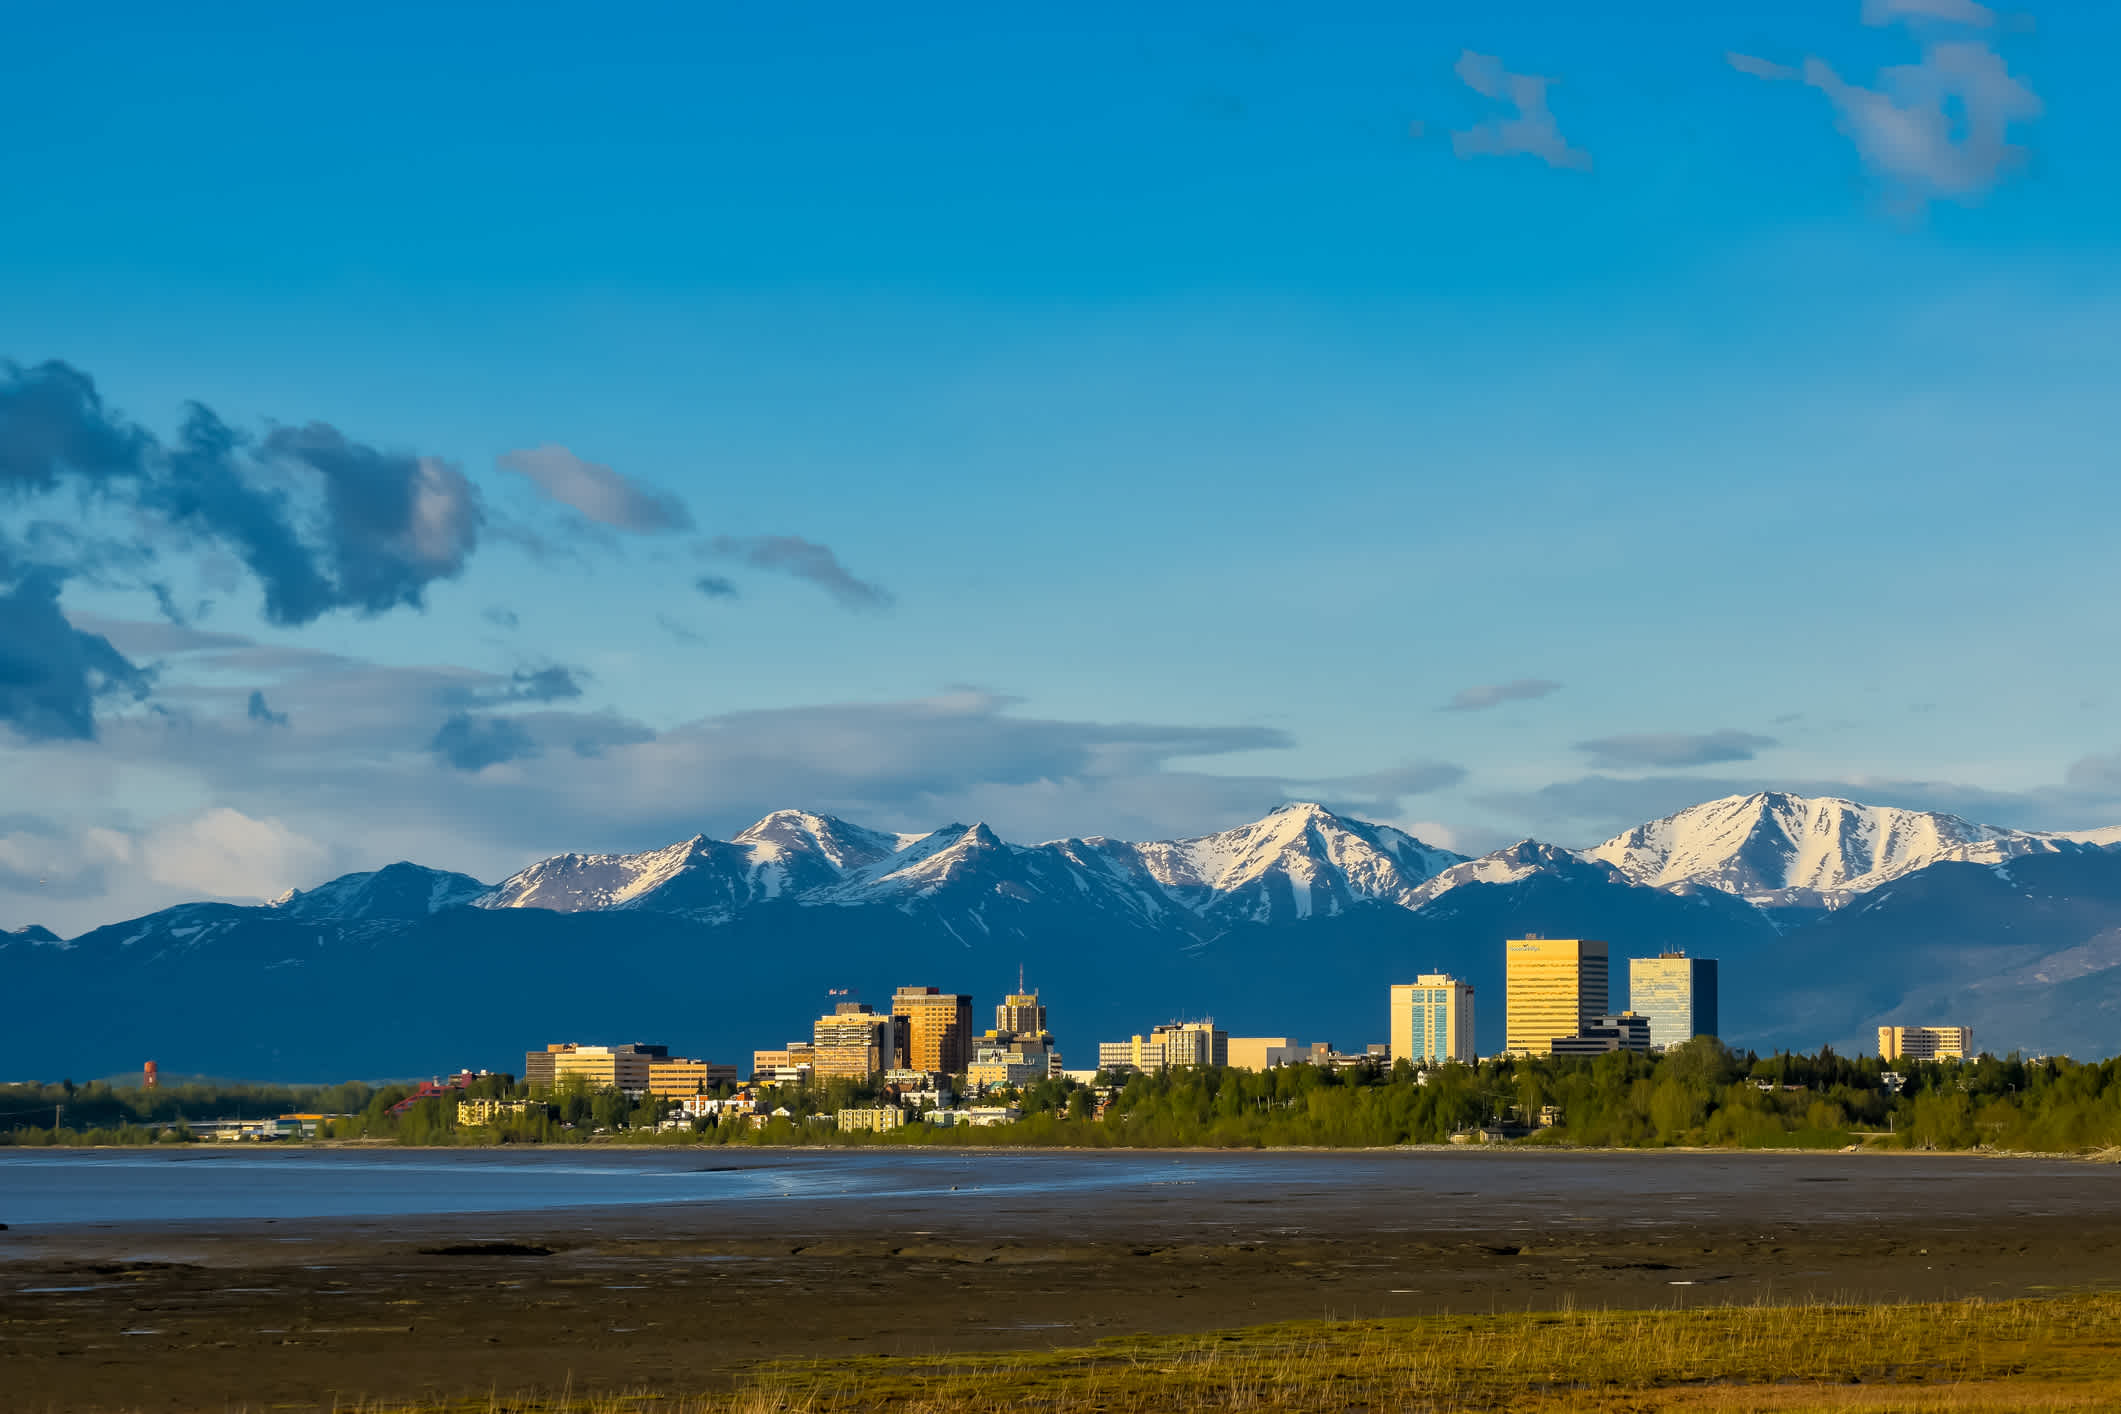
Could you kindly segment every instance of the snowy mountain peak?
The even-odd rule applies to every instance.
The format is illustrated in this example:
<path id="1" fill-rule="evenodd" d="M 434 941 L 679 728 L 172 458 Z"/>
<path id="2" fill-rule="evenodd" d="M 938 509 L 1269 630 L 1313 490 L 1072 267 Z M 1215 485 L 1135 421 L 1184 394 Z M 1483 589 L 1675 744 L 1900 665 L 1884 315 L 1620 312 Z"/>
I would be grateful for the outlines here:
<path id="1" fill-rule="evenodd" d="M 899 836 L 857 827 L 835 817 L 794 810 L 781 810 L 772 812 L 733 838 L 732 844 L 763 846 L 799 853 L 813 853 L 838 870 L 857 868 L 892 854 L 906 842 Z"/>
<path id="2" fill-rule="evenodd" d="M 427 917 L 446 908 L 469 904 L 487 892 L 489 886 L 467 875 L 431 869 L 402 860 L 378 870 L 345 875 L 308 890 L 291 890 L 271 901 L 270 906 L 298 919 L 381 920 L 403 921 Z"/>
<path id="3" fill-rule="evenodd" d="M 1829 902 L 1945 859 L 2044 852 L 2055 848 L 2038 835 L 1972 823 L 1954 815 L 1861 804 L 1843 799 L 1763 792 L 1709 801 L 1640 826 L 1585 852 L 1586 857 L 1610 864 L 1634 882 L 1662 888 L 1691 882 L 1720 889 L 1759 903 Z"/>

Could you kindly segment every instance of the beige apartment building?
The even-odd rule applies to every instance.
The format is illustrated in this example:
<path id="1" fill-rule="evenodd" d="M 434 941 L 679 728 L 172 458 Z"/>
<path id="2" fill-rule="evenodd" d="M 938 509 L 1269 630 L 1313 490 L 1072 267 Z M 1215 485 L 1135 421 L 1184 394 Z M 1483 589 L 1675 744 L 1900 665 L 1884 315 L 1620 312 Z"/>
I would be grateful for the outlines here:
<path id="1" fill-rule="evenodd" d="M 1390 985 L 1390 1061 L 1406 1060 L 1416 1065 L 1452 1062 L 1475 1064 L 1474 1019 L 1474 990 L 1471 985 L 1444 974 L 1422 974 L 1415 983 Z"/>
<path id="2" fill-rule="evenodd" d="M 839 1002 L 833 1014 L 818 1018 L 813 1027 L 812 1075 L 819 1080 L 834 1078 L 869 1079 L 884 1070 L 891 1061 L 893 1028 L 892 1019 L 878 1014 L 865 1002 Z"/>
<path id="3" fill-rule="evenodd" d="M 1879 1056 L 1886 1061 L 1963 1061 L 1972 1057 L 1971 1028 L 1962 1026 L 1882 1026 L 1878 1028 Z"/>
<path id="4" fill-rule="evenodd" d="M 488 1098 L 465 1098 L 457 1103 L 457 1120 L 462 1125 L 482 1125 L 546 1110 L 545 1104 L 537 1101 Z"/>
<path id="5" fill-rule="evenodd" d="M 843 1132 L 883 1132 L 901 1128 L 905 1121 L 904 1110 L 896 1106 L 878 1106 L 861 1108 L 843 1108 L 837 1112 L 836 1127 Z"/>
<path id="6" fill-rule="evenodd" d="M 972 1022 L 971 1017 L 972 997 L 962 994 L 946 994 L 934 987 L 903 986 L 893 994 L 892 1019 L 896 1026 L 895 1039 L 898 1053 L 894 1067 L 953 1076 L 964 1073 L 971 1059 Z"/>
<path id="7" fill-rule="evenodd" d="M 1535 1056 L 1551 1055 L 1554 1039 L 1581 1035 L 1609 1012 L 1609 967 L 1607 943 L 1598 940 L 1541 938 L 1536 936 L 1506 941 L 1506 1049 L 1511 1053 Z"/>
<path id="8" fill-rule="evenodd" d="M 713 1091 L 722 1084 L 734 1084 L 737 1078 L 735 1065 L 712 1063 L 697 1059 L 671 1058 L 652 1060 L 649 1069 L 649 1092 L 652 1096 L 667 1098 L 687 1098 Z"/>
<path id="9" fill-rule="evenodd" d="M 809 1042 L 792 1042 L 784 1048 L 755 1050 L 753 1054 L 753 1076 L 769 1076 L 775 1073 L 814 1065 L 815 1045 Z"/>
<path id="10" fill-rule="evenodd" d="M 567 1049 L 553 1053 L 554 1085 L 562 1088 L 578 1077 L 592 1089 L 617 1089 L 637 1096 L 648 1092 L 651 1066 L 655 1061 L 667 1058 L 667 1047 L 627 1044 L 623 1045 L 572 1045 Z"/>
<path id="11" fill-rule="evenodd" d="M 1229 1034 L 1215 1028 L 1211 1019 L 1198 1022 L 1174 1023 L 1156 1026 L 1147 1037 L 1138 1034 L 1126 1041 L 1099 1044 L 1099 1069 L 1111 1071 L 1156 1071 L 1175 1066 L 1220 1066 L 1229 1065 Z"/>

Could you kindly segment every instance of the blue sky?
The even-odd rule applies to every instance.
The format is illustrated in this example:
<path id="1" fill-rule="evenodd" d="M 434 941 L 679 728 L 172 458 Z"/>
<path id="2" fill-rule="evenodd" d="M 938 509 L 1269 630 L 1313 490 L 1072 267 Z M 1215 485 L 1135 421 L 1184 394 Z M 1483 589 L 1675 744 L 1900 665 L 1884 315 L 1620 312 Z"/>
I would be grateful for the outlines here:
<path id="1" fill-rule="evenodd" d="M 0 922 L 79 928 L 188 896 L 261 894 L 405 855 L 494 877 L 550 850 L 639 848 L 795 804 L 907 830 L 984 816 L 1006 836 L 1197 833 L 1314 796 L 1473 852 L 1530 834 L 1575 845 L 1726 790 L 1786 785 L 2048 829 L 2121 821 L 2121 635 L 2112 606 L 2121 201 L 2108 81 L 2121 15 L 2090 3 L 1992 11 L 1962 0 L 1837 0 L 1775 7 L 1319 6 L 928 8 L 696 6 L 663 10 L 155 8 L 20 16 L 0 64 L 0 358 L 0 667 Z M 275 624 L 231 519 L 176 497 L 169 467 L 191 401 L 249 439 L 226 464 L 318 567 L 328 606 Z M 101 423 L 144 432 L 122 475 L 31 461 L 29 397 L 52 359 L 93 380 Z M 310 424 L 321 422 L 454 519 L 440 540 L 347 516 Z"/>

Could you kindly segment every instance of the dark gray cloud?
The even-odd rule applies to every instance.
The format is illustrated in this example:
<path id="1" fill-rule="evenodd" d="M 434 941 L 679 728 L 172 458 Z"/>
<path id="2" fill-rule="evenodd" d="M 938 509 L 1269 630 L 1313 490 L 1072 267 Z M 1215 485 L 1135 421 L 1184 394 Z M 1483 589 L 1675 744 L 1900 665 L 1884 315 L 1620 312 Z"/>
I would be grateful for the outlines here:
<path id="1" fill-rule="evenodd" d="M 16 503 L 73 490 L 131 512 L 142 529 L 136 541 L 118 541 L 49 520 L 34 520 L 0 552 L 0 587 L 13 585 L 0 629 L 0 662 L 8 663 L 6 718 L 28 736 L 83 738 L 94 734 L 94 701 L 115 694 L 145 695 L 150 677 L 97 635 L 74 631 L 57 608 L 59 588 L 70 575 L 149 590 L 173 627 L 186 621 L 166 581 L 148 573 L 160 549 L 190 547 L 232 556 L 260 583 L 268 622 L 296 627 L 338 609 L 372 617 L 402 607 L 421 608 L 428 584 L 460 574 L 477 545 L 484 514 L 475 489 L 456 469 L 438 460 L 366 446 L 324 423 L 274 429 L 259 444 L 200 405 L 191 406 L 177 437 L 167 445 L 106 407 L 90 376 L 61 362 L 30 367 L 0 362 L 0 496 Z"/>
<path id="2" fill-rule="evenodd" d="M 73 477 L 92 484 L 138 476 L 153 439 L 110 415 L 90 377 L 56 360 L 27 368 L 10 361 L 0 361 L 0 491 L 19 495 L 46 493 Z"/>
<path id="3" fill-rule="evenodd" d="M 75 629 L 60 610 L 61 574 L 49 566 L 14 566 L 0 550 L 0 582 L 13 584 L 0 598 L 0 720 L 29 740 L 93 739 L 96 735 L 95 703 L 107 695 L 143 699 L 152 687 L 152 674 L 129 661 L 105 637 Z"/>
<path id="4" fill-rule="evenodd" d="M 518 670 L 513 674 L 510 687 L 502 700 L 546 702 L 580 697 L 584 694 L 580 679 L 588 675 L 582 670 L 555 665 L 532 670 Z"/>
<path id="5" fill-rule="evenodd" d="M 1728 728 L 1700 734 L 1674 733 L 1623 734 L 1578 742 L 1575 748 L 1590 755 L 1595 769 L 1670 768 L 1753 760 L 1759 750 L 1778 745 L 1774 738 Z"/>
<path id="6" fill-rule="evenodd" d="M 338 605 L 338 597 L 318 563 L 318 556 L 295 529 L 289 494 L 282 488 L 259 484 L 249 476 L 239 454 L 245 439 L 204 407 L 194 405 L 175 444 L 160 462 L 161 474 L 148 480 L 141 493 L 142 504 L 177 526 L 224 545 L 253 573 L 263 590 L 265 617 L 282 626 L 308 623 Z"/>
<path id="7" fill-rule="evenodd" d="M 461 712 L 449 717 L 431 739 L 428 749 L 439 760 L 459 771 L 476 772 L 488 766 L 538 756 L 542 752 L 537 742 L 521 724 L 508 717 L 477 717 Z"/>
<path id="8" fill-rule="evenodd" d="M 262 690 L 253 690 L 249 696 L 247 704 L 247 715 L 249 720 L 271 726 L 284 726 L 289 724 L 288 714 L 273 711 L 269 706 Z"/>
<path id="9" fill-rule="evenodd" d="M 148 518 L 190 539 L 227 549 L 260 581 L 268 620 L 280 625 L 302 625 L 338 608 L 374 616 L 398 607 L 421 607 L 426 584 L 458 575 L 476 546 L 484 515 L 475 490 L 459 471 L 438 460 L 369 448 L 324 423 L 274 429 L 259 447 L 204 406 L 193 405 L 174 444 L 167 446 L 106 408 L 88 375 L 59 362 L 31 368 L 0 364 L 0 484 L 17 496 L 51 493 L 70 483 L 125 498 Z M 78 553 L 69 564 L 86 568 Z"/>
<path id="10" fill-rule="evenodd" d="M 777 535 L 744 537 L 724 536 L 714 538 L 707 547 L 711 553 L 740 560 L 756 568 L 786 573 L 821 587 L 834 597 L 842 606 L 854 610 L 884 610 L 893 603 L 893 595 L 881 586 L 858 578 L 845 568 L 830 547 L 797 536 Z"/>
<path id="11" fill-rule="evenodd" d="M 1462 689 L 1445 704 L 1445 710 L 1460 711 L 1485 710 L 1510 701 L 1539 699 L 1558 690 L 1564 685 L 1554 680 L 1528 678 L 1495 684 L 1479 685 Z"/>
<path id="12" fill-rule="evenodd" d="M 689 510 L 676 495 L 647 487 L 605 465 L 584 460 L 562 445 L 548 444 L 511 451 L 496 459 L 500 469 L 525 477 L 549 499 L 567 506 L 591 522 L 631 533 L 649 534 L 692 530 L 694 523 Z"/>
<path id="13" fill-rule="evenodd" d="M 438 459 L 382 451 L 350 440 L 329 424 L 313 422 L 302 428 L 276 428 L 264 441 L 267 453 L 305 465 L 323 479 L 327 510 L 325 533 L 339 603 L 373 616 L 401 606 L 421 608 L 427 583 L 459 575 L 474 550 L 484 515 L 475 487 L 455 468 Z"/>
<path id="14" fill-rule="evenodd" d="M 729 598 L 738 597 L 740 590 L 733 581 L 721 576 L 703 575 L 695 580 L 695 588 L 704 595 L 711 598 Z"/>

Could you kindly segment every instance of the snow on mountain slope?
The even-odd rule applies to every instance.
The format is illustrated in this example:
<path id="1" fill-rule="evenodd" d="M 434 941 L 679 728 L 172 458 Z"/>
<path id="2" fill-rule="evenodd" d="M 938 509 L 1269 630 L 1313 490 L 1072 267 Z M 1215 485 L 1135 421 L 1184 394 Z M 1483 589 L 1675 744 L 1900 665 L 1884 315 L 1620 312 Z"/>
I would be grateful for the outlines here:
<path id="1" fill-rule="evenodd" d="M 400 862 L 375 871 L 345 875 L 306 891 L 293 889 L 273 900 L 271 906 L 291 918 L 352 921 L 420 919 L 448 907 L 468 904 L 489 890 L 487 885 L 469 876 Z"/>
<path id="2" fill-rule="evenodd" d="M 1394 828 L 1345 819 L 1313 803 L 1294 803 L 1278 809 L 1259 821 L 1209 836 L 1136 844 L 1094 839 L 1082 843 L 1117 862 L 1129 862 L 1174 902 L 1190 911 L 1261 920 L 1336 915 L 1357 902 L 1376 901 L 1409 906 L 1416 888 L 1439 871 L 1462 862 L 1466 857 L 1430 846 Z"/>
<path id="3" fill-rule="evenodd" d="M 781 810 L 768 815 L 727 843 L 700 836 L 640 854 L 564 854 L 539 862 L 504 881 L 476 902 L 487 909 L 529 907 L 571 912 L 611 908 L 645 908 L 709 918 L 727 918 L 743 907 L 825 889 L 904 850 L 910 838 L 858 828 L 831 817 Z"/>
<path id="4" fill-rule="evenodd" d="M 2065 847 L 2041 836 L 1967 821 L 1953 815 L 1865 805 L 1832 797 L 1812 798 L 1769 792 L 1714 800 L 1640 826 L 1585 852 L 1585 857 L 1611 864 L 1632 881 L 1658 887 L 1697 884 L 1724 890 L 1760 904 L 1833 903 L 1929 865 L 1953 858 L 1984 863 Z"/>
<path id="5" fill-rule="evenodd" d="M 1139 844 L 1103 839 L 1057 841 L 1031 846 L 1005 844 L 984 824 L 950 826 L 923 836 L 886 834 L 800 811 L 776 812 L 725 844 L 702 837 L 637 855 L 562 855 L 531 865 L 478 900 L 482 908 L 532 907 L 571 912 L 607 908 L 645 908 L 720 919 L 753 904 L 784 898 L 806 906 L 852 906 L 880 902 L 906 909 L 949 898 L 969 906 L 986 892 L 1026 902 L 1042 897 L 1143 919 L 1211 914 L 1261 919 L 1334 914 L 1364 899 L 1404 904 L 1423 880 L 1463 857 L 1427 845 L 1395 829 L 1340 818 L 1317 805 L 1289 805 L 1248 826 L 1194 839 Z"/>
<path id="6" fill-rule="evenodd" d="M 2112 848 L 2121 845 L 2121 825 L 2079 831 L 2049 832 L 2042 837 L 2049 839 L 2085 845 L 2096 848 Z"/>
<path id="7" fill-rule="evenodd" d="M 1626 876 L 1612 865 L 1563 848 L 1527 839 L 1511 846 L 1442 870 L 1415 890 L 1407 906 L 1419 908 L 1453 889 L 1473 884 L 1513 884 L 1539 874 L 1559 875 L 1588 873 L 1614 882 L 1627 882 Z"/>

